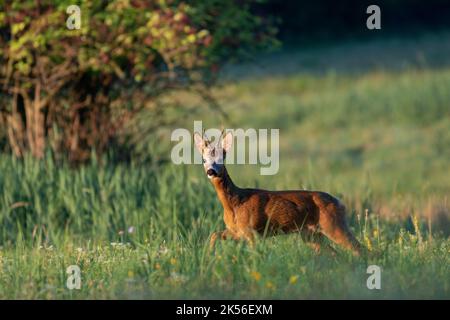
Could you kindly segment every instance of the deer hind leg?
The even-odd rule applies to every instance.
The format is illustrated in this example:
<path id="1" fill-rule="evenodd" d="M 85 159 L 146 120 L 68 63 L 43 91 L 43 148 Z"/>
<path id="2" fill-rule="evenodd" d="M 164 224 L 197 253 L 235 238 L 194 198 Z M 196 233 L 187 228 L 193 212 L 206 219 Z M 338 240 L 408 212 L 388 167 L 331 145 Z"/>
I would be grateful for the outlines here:
<path id="1" fill-rule="evenodd" d="M 323 247 L 324 248 L 333 255 L 337 254 L 336 253 L 335 249 L 331 247 L 328 243 L 326 243 L 324 235 L 320 232 L 307 230 L 302 230 L 300 234 L 301 234 L 302 240 L 309 246 L 317 253 L 323 252 L 322 251 Z"/>
<path id="2" fill-rule="evenodd" d="M 332 209 L 334 210 L 328 210 L 324 212 L 321 212 L 319 222 L 320 227 L 323 234 L 327 236 L 330 240 L 343 247 L 352 251 L 354 255 L 359 256 L 362 252 L 362 246 L 350 231 L 345 218 L 345 208 L 341 205 Z"/>

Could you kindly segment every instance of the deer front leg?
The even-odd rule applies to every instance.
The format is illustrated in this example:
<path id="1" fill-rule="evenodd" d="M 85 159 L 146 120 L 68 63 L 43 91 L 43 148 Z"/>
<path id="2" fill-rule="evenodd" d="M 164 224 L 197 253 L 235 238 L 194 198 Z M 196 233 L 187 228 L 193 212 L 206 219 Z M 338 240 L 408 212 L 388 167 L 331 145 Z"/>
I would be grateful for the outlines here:
<path id="1" fill-rule="evenodd" d="M 211 251 L 214 247 L 216 241 L 219 237 L 222 240 L 231 239 L 229 238 L 234 238 L 233 234 L 227 229 L 226 230 L 213 233 L 210 238 L 210 249 Z"/>

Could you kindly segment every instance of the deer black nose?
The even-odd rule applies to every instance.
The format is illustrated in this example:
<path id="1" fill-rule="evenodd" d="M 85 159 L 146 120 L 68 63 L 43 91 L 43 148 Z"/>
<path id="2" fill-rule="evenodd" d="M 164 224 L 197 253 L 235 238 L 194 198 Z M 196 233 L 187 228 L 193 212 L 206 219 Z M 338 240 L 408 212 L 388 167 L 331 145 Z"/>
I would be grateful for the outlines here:
<path id="1" fill-rule="evenodd" d="M 213 169 L 208 169 L 207 171 L 207 175 L 210 176 L 217 176 L 217 172 Z"/>

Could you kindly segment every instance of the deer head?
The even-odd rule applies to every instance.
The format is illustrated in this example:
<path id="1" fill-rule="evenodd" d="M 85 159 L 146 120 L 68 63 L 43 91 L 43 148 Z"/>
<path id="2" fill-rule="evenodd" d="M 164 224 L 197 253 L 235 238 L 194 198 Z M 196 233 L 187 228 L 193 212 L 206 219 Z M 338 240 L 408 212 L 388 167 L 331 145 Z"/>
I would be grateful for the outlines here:
<path id="1" fill-rule="evenodd" d="M 194 139 L 196 147 L 202 156 L 202 160 L 205 171 L 209 179 L 222 178 L 224 171 L 224 165 L 226 154 L 231 148 L 233 137 L 232 132 L 229 132 L 224 135 L 222 134 L 219 139 L 217 143 L 212 143 L 204 134 L 202 135 L 196 132 L 194 135 Z"/>

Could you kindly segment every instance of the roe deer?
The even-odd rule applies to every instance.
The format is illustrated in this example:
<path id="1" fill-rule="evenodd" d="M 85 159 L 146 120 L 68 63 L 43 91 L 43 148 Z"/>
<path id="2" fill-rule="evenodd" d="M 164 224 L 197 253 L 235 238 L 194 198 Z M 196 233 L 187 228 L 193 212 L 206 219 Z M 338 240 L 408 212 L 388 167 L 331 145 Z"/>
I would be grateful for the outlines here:
<path id="1" fill-rule="evenodd" d="M 231 149 L 233 134 L 229 132 L 213 145 L 209 140 L 198 133 L 194 134 L 195 144 L 201 155 L 205 171 L 216 191 L 224 210 L 224 219 L 226 230 L 212 234 L 209 248 L 213 248 L 216 239 L 243 239 L 252 242 L 255 233 L 264 234 L 268 233 L 274 235 L 280 231 L 286 233 L 299 232 L 304 240 L 313 247 L 316 251 L 320 251 L 321 246 L 324 235 L 339 245 L 350 250 L 356 255 L 361 254 L 362 248 L 347 226 L 345 215 L 346 211 L 344 205 L 338 200 L 325 192 L 313 191 L 269 191 L 258 189 L 239 188 L 232 181 L 224 165 L 226 154 Z"/>

